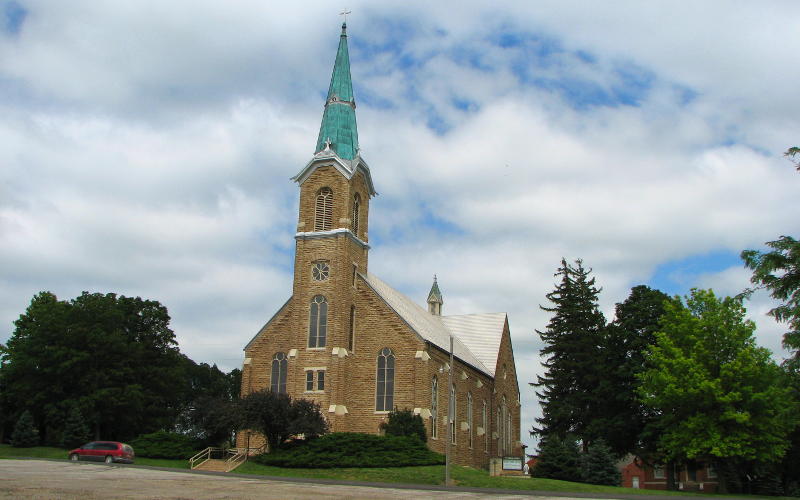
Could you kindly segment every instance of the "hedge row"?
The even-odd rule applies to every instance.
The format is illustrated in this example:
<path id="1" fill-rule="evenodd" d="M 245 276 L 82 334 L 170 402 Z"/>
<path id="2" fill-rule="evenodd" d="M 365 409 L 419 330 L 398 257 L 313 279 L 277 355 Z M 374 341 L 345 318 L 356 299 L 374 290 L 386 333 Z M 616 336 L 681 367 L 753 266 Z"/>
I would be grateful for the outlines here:
<path id="1" fill-rule="evenodd" d="M 401 436 L 381 436 L 357 433 L 333 433 L 306 442 L 255 457 L 255 462 L 265 465 L 293 468 L 333 468 L 356 467 L 389 467 L 444 464 L 444 456 L 429 450 L 425 444 L 415 437 Z"/>

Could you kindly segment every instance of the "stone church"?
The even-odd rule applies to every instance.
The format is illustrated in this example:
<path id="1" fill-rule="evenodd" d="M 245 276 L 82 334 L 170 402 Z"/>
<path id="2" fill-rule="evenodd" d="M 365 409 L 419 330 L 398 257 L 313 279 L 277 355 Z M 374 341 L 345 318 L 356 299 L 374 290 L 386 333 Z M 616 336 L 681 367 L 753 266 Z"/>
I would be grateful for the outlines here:
<path id="1" fill-rule="evenodd" d="M 265 388 L 318 402 L 326 416 L 331 431 L 377 433 L 391 409 L 411 409 L 426 421 L 429 448 L 444 453 L 449 424 L 452 434 L 453 463 L 487 468 L 491 457 L 522 456 L 520 437 L 520 394 L 506 313 L 442 315 L 444 299 L 435 278 L 424 308 L 368 271 L 368 231 L 370 200 L 377 195 L 368 163 L 360 156 L 346 30 L 343 25 L 314 156 L 293 178 L 300 190 L 292 295 L 244 348 L 242 395 Z M 262 444 L 260 437 L 243 432 L 238 436 L 238 446 Z M 447 422 L 448 402 L 455 407 L 455 418 Z M 449 351 L 452 335 L 454 362 L 451 367 Z M 452 369 L 452 387 L 446 387 Z"/>

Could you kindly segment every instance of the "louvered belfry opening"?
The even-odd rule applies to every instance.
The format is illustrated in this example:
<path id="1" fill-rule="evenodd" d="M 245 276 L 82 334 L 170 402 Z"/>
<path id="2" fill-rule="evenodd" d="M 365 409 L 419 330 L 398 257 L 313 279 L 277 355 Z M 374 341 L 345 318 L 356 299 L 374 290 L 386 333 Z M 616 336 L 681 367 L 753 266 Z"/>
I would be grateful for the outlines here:
<path id="1" fill-rule="evenodd" d="M 333 193 L 331 189 L 327 187 L 322 187 L 317 194 L 315 208 L 315 218 L 314 231 L 327 231 L 332 229 L 333 195 Z"/>

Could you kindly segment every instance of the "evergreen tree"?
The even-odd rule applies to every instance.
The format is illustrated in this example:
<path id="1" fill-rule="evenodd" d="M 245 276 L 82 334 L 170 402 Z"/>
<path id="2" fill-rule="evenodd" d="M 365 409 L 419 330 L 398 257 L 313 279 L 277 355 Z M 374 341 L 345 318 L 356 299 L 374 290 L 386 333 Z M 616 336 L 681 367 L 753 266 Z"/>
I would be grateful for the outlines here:
<path id="1" fill-rule="evenodd" d="M 539 446 L 539 454 L 531 475 L 535 477 L 554 479 L 577 482 L 581 480 L 580 461 L 580 454 L 574 438 L 570 437 L 562 438 L 554 434 L 543 436 Z"/>
<path id="2" fill-rule="evenodd" d="M 10 442 L 12 446 L 21 448 L 38 446 L 39 442 L 39 434 L 34 424 L 33 418 L 30 412 L 26 410 L 21 415 L 18 420 L 12 433 Z"/>
<path id="3" fill-rule="evenodd" d="M 597 440 L 592 445 L 587 452 L 582 455 L 580 460 L 582 481 L 586 483 L 602 485 L 619 486 L 621 479 L 620 473 L 616 466 L 615 459 L 610 448 L 601 440 Z"/>
<path id="4" fill-rule="evenodd" d="M 62 441 L 61 446 L 68 449 L 75 448 L 88 441 L 90 436 L 90 431 L 83 416 L 80 411 L 77 405 L 71 404 L 66 418 L 62 435 Z"/>
<path id="5" fill-rule="evenodd" d="M 659 318 L 664 314 L 664 302 L 671 300 L 665 293 L 640 285 L 631 289 L 629 297 L 623 302 L 616 305 L 615 321 L 606 328 L 601 347 L 602 363 L 605 369 L 598 381 L 595 394 L 598 398 L 598 410 L 586 433 L 591 439 L 602 438 L 618 458 L 630 453 L 643 454 L 640 435 L 650 417 L 648 411 L 640 402 L 636 392 L 639 384 L 637 376 L 644 368 L 646 351 L 655 341 L 655 334 L 659 326 Z"/>
<path id="6" fill-rule="evenodd" d="M 536 393 L 542 403 L 543 417 L 535 419 L 539 428 L 534 427 L 532 434 L 547 436 L 554 434 L 562 438 L 570 434 L 576 436 L 587 448 L 592 438 L 588 433 L 591 421 L 597 416 L 599 409 L 598 397 L 595 391 L 604 374 L 600 355 L 605 319 L 597 304 L 599 289 L 595 287 L 595 279 L 590 277 L 591 269 L 584 268 L 581 260 L 577 260 L 574 267 L 562 259 L 561 266 L 555 276 L 562 278 L 556 289 L 545 297 L 554 305 L 550 307 L 540 306 L 543 310 L 554 313 L 545 331 L 536 331 L 546 345 L 541 351 L 546 372 L 533 385 L 540 389 Z"/>

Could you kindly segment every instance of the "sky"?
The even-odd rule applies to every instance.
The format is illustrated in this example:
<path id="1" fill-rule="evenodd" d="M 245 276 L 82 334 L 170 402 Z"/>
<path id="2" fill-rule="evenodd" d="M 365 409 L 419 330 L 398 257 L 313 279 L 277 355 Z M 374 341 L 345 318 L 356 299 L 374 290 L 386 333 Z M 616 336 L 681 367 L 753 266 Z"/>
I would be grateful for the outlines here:
<path id="1" fill-rule="evenodd" d="M 508 312 L 522 398 L 522 441 L 533 445 L 527 431 L 540 410 L 531 383 L 540 372 L 538 335 L 550 318 L 543 310 L 561 259 L 583 259 L 601 286 L 600 306 L 609 321 L 632 287 L 643 283 L 672 295 L 686 295 L 692 287 L 712 288 L 720 295 L 736 295 L 750 283 L 738 253 L 800 230 L 800 175 L 781 153 L 800 143 L 800 64 L 800 1 L 588 2 L 562 0 L 529 2 L 348 2 L 348 35 L 361 150 L 379 193 L 370 203 L 370 271 L 423 305 L 435 273 L 444 297 L 444 314 Z M 339 37 L 342 6 L 328 2 L 188 1 L 121 0 L 113 2 L 0 0 L 0 343 L 6 342 L 33 295 L 46 289 L 67 300 L 85 292 L 109 292 L 158 300 L 168 308 L 181 351 L 197 362 L 215 363 L 225 371 L 241 366 L 244 345 L 290 296 L 299 187 L 290 180 L 312 157 Z M 787 354 L 779 344 L 784 328 L 765 314 L 775 304 L 762 292 L 746 303 L 759 340 L 780 362 Z"/>

